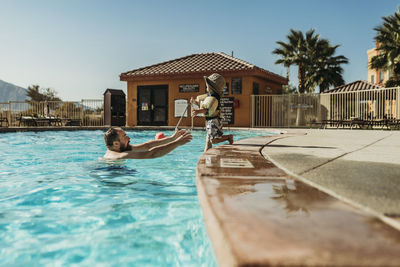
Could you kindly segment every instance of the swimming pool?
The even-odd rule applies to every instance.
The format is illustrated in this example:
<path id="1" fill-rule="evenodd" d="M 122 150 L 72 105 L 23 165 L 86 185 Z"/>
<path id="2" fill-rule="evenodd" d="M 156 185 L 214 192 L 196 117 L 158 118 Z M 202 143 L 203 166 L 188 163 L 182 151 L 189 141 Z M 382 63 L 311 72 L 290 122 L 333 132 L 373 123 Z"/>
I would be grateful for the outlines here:
<path id="1" fill-rule="evenodd" d="M 193 131 L 193 141 L 161 158 L 146 160 L 124 160 L 113 162 L 99 160 L 105 153 L 103 131 L 45 131 L 43 132 L 0 133 L 0 265 L 12 266 L 19 265 L 39 266 L 44 265 L 71 265 L 76 264 L 88 266 L 98 265 L 113 266 L 216 266 L 215 257 L 206 231 L 197 197 L 195 182 L 195 167 L 204 147 L 205 131 Z M 156 131 L 127 131 L 133 145 L 154 138 Z M 235 136 L 235 140 L 253 136 L 269 134 L 261 131 L 231 131 Z M 171 135 L 173 131 L 163 131 L 167 135 Z"/>

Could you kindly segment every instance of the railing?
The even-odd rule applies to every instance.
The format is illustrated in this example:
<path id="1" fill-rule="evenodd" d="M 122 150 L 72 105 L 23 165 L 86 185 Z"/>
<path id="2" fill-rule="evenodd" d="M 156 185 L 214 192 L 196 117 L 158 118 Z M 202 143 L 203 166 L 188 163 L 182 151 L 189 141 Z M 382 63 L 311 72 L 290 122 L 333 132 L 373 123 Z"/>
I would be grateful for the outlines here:
<path id="1" fill-rule="evenodd" d="M 326 93 L 320 94 L 284 95 L 251 95 L 251 101 L 252 105 L 251 110 L 251 127 L 286 127 L 307 126 L 312 122 L 320 122 L 326 120 L 350 120 L 356 118 L 360 120 L 381 120 L 385 119 L 396 120 L 400 120 L 400 87 L 394 88 L 375 89 L 352 92 Z"/>
<path id="2" fill-rule="evenodd" d="M 7 118 L 9 126 L 49 126 L 53 125 L 58 126 L 101 126 L 104 124 L 103 115 L 103 108 L 104 110 L 103 100 L 82 100 L 80 101 L 50 101 L 36 102 L 32 101 L 26 102 L 21 102 L 11 101 L 7 103 L 0 103 L 0 118 Z"/>
<path id="3" fill-rule="evenodd" d="M 329 118 L 334 120 L 341 119 L 348 119 L 355 117 L 365 120 L 372 119 L 388 119 L 386 118 L 396 119 L 400 119 L 400 100 L 400 88 L 385 88 L 383 89 L 378 89 L 364 90 L 356 92 L 346 92 L 340 93 L 320 94 L 324 98 L 324 107 L 326 107 Z"/>
<path id="4" fill-rule="evenodd" d="M 317 94 L 312 94 L 308 95 L 251 95 L 252 111 L 252 127 L 279 127 L 302 126 L 308 121 L 318 119 L 316 118 L 322 119 L 323 117 L 320 110 L 320 96 Z"/>

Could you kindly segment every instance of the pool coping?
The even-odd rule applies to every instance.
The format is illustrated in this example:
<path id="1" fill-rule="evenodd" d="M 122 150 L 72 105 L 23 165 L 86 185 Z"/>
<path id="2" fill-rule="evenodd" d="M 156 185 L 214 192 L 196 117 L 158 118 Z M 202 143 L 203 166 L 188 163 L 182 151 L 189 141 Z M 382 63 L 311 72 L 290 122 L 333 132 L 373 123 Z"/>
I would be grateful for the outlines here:
<path id="1" fill-rule="evenodd" d="M 263 138 L 251 138 L 240 141 L 231 146 L 223 145 L 210 149 L 200 157 L 196 170 L 196 184 L 205 222 L 220 266 L 322 266 L 397 266 L 400 261 L 400 235 L 399 231 L 385 223 L 384 218 L 344 202 L 321 188 L 317 189 L 285 170 L 263 156 L 261 152 L 268 144 L 276 140 L 303 134 L 301 130 Z M 361 223 L 362 229 L 367 229 L 366 233 L 359 233 L 358 238 L 342 236 L 340 234 L 343 228 L 347 231 L 354 230 L 352 225 L 336 226 L 334 221 L 325 221 L 326 225 L 334 225 L 329 229 L 314 228 L 305 224 L 299 227 L 298 231 L 306 234 L 294 234 L 293 240 L 287 236 L 281 239 L 270 232 L 269 228 L 284 232 L 289 230 L 281 226 L 288 222 L 284 219 L 266 216 L 260 212 L 260 202 L 253 198 L 256 192 L 251 191 L 259 185 L 278 182 L 291 181 L 309 190 L 317 190 L 319 196 L 330 199 L 329 206 L 320 201 L 318 211 L 331 210 L 333 205 L 334 211 L 350 221 L 365 221 L 369 223 Z M 220 166 L 223 158 L 241 159 L 246 160 L 258 168 L 256 170 L 246 167 L 230 169 Z M 330 244 L 340 239 L 352 248 L 347 251 L 343 251 Z M 384 237 L 387 233 L 395 239 L 395 246 L 391 247 L 389 241 Z M 309 239 L 308 232 L 316 238 L 310 243 L 302 244 L 303 240 Z M 264 203 L 275 202 L 271 199 L 263 199 Z M 375 235 L 376 242 L 367 238 Z M 365 244 L 365 239 L 369 240 L 369 244 Z M 371 250 L 380 252 L 371 254 Z M 320 235 L 325 238 L 318 239 Z"/>
<path id="2" fill-rule="evenodd" d="M 112 127 L 120 127 L 126 130 L 175 130 L 175 126 L 50 126 L 28 127 L 16 127 L 10 126 L 12 127 L 0 127 L 0 132 L 21 132 L 32 131 L 36 132 L 41 131 L 61 131 L 66 130 L 64 131 L 87 130 L 106 130 Z M 260 128 L 238 127 L 224 127 L 225 130 L 245 130 L 258 131 L 278 133 L 283 132 L 274 128 L 268 129 L 270 128 Z M 204 130 L 206 127 L 195 127 L 191 128 L 186 126 L 182 127 L 178 127 L 181 129 L 194 130 Z"/>

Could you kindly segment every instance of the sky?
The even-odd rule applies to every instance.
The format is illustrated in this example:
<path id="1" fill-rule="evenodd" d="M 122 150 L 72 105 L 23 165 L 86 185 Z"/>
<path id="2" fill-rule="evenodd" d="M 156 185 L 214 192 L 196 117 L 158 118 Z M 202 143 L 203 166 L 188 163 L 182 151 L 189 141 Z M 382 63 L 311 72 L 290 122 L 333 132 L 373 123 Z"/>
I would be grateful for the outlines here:
<path id="1" fill-rule="evenodd" d="M 25 88 L 35 84 L 55 90 L 62 100 L 102 99 L 104 91 L 109 88 L 126 90 L 127 84 L 119 80 L 119 75 L 124 72 L 197 53 L 222 52 L 231 55 L 232 51 L 235 57 L 280 75 L 287 76 L 284 66 L 273 64 L 279 58 L 271 52 L 278 47 L 276 41 L 285 41 L 290 29 L 305 31 L 313 29 L 323 38 L 328 39 L 332 45 L 341 45 L 337 50 L 337 55 L 345 55 L 349 60 L 349 64 L 343 66 L 344 70 L 343 76 L 346 83 L 358 80 L 367 80 L 367 50 L 374 47 L 374 37 L 376 33 L 373 29 L 381 24 L 383 16 L 393 15 L 400 4 L 398 0 L 283 0 L 213 1 L 203 0 L 199 1 L 151 0 L 136 1 L 68 0 L 61 1 L 45 0 L 0 0 L 0 79 Z M 297 84 L 297 68 L 290 68 L 290 83 Z"/>

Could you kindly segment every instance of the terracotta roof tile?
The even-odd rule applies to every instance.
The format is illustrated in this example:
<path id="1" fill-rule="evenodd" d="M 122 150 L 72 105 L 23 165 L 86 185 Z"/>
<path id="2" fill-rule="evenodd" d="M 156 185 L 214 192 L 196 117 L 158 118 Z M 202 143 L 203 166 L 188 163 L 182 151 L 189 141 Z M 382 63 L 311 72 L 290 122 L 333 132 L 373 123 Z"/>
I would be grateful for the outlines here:
<path id="1" fill-rule="evenodd" d="M 360 80 L 354 82 L 337 87 L 334 88 L 325 92 L 326 93 L 348 92 L 352 92 L 357 91 L 375 89 L 382 89 L 383 87 L 379 85 L 373 84 L 366 81 Z"/>
<path id="2" fill-rule="evenodd" d="M 287 83 L 286 78 L 258 67 L 245 61 L 236 58 L 223 53 L 199 53 L 156 64 L 133 70 L 127 72 L 121 73 L 120 78 L 122 80 L 140 79 L 141 77 L 161 75 L 165 75 L 170 76 L 186 74 L 196 74 L 216 72 L 236 72 L 243 71 L 251 73 L 256 73 L 260 76 L 278 81 L 278 82 Z"/>

